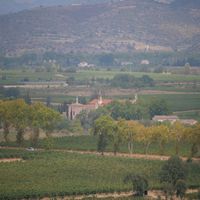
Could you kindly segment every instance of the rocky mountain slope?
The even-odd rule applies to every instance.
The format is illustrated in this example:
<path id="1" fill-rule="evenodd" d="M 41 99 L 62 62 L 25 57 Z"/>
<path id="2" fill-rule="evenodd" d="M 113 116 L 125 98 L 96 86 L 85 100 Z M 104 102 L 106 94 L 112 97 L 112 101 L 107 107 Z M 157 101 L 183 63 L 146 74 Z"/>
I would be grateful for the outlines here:
<path id="1" fill-rule="evenodd" d="M 177 0 L 169 4 L 158 2 L 151 0 L 125 0 L 119 2 L 89 5 L 51 6 L 53 7 L 41 7 L 28 11 L 23 11 L 18 13 L 0 16 L 0 50 L 4 53 L 15 53 L 20 54 L 24 52 L 31 51 L 42 52 L 47 51 L 68 52 L 72 51 L 77 52 L 119 52 L 142 51 L 167 51 L 182 50 L 199 51 L 200 35 L 200 0 Z"/>

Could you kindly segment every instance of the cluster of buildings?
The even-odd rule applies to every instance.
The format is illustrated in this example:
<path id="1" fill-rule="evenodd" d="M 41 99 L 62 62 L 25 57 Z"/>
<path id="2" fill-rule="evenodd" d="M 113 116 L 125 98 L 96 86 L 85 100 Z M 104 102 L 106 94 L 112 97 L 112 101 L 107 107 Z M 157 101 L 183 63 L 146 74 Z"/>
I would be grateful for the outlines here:
<path id="1" fill-rule="evenodd" d="M 98 99 L 94 99 L 87 104 L 80 104 L 78 100 L 78 97 L 76 97 L 76 103 L 74 103 L 68 106 L 68 115 L 67 113 L 68 119 L 72 120 L 76 118 L 75 117 L 82 111 L 85 110 L 87 112 L 91 112 L 89 111 L 95 110 L 100 107 L 103 106 L 105 106 L 111 103 L 113 101 L 110 99 L 103 99 L 101 95 L 100 95 Z"/>
<path id="2" fill-rule="evenodd" d="M 94 99 L 87 104 L 83 104 L 79 103 L 78 97 L 76 97 L 76 102 L 69 105 L 68 107 L 68 111 L 67 115 L 68 119 L 72 120 L 76 118 L 77 115 L 81 113 L 81 111 L 83 111 L 90 112 L 90 111 L 98 109 L 100 107 L 105 106 L 111 103 L 112 101 L 112 99 L 103 99 L 101 94 L 100 96 L 96 99 Z M 199 122 L 193 119 L 179 119 L 179 117 L 175 115 L 156 115 L 151 119 L 155 122 L 168 122 L 173 123 L 177 121 L 178 121 L 183 124 L 188 125 L 194 125 Z M 136 93 L 135 98 L 132 102 L 134 104 L 137 102 L 138 98 L 137 94 Z"/>

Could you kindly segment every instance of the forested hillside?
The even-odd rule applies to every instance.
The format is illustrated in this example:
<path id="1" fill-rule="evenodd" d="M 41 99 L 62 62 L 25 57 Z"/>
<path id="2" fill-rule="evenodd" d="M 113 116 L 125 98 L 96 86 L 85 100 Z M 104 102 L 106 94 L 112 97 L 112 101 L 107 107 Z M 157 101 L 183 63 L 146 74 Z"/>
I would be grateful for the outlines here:
<path id="1" fill-rule="evenodd" d="M 78 5 L 43 7 L 39 7 L 32 10 L 24 11 L 14 14 L 4 15 L 0 16 L 0 45 L 1 53 L 15 53 L 20 54 L 29 51 L 42 52 L 46 51 L 67 52 L 116 52 L 151 51 L 162 51 L 199 50 L 200 30 L 200 2 L 195 0 L 184 1 L 177 0 L 171 4 L 161 3 L 151 0 L 127 0 L 118 2 L 100 4 Z"/>

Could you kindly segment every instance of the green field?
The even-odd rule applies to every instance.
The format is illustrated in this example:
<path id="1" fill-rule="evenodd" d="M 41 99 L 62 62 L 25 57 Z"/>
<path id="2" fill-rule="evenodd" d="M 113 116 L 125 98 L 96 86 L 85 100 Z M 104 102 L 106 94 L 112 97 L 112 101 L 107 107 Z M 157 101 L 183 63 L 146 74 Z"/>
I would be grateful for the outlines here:
<path id="1" fill-rule="evenodd" d="M 125 74 L 130 73 L 128 74 L 133 75 L 136 77 L 142 77 L 143 75 L 147 75 L 154 79 L 154 80 L 159 81 L 165 82 L 169 81 L 174 82 L 180 82 L 178 81 L 185 82 L 196 81 L 200 81 L 200 76 L 196 75 L 185 75 L 167 74 L 154 73 L 138 72 L 122 72 L 118 70 L 109 71 L 105 70 L 101 70 L 97 71 L 93 70 L 83 70 L 81 71 L 77 71 L 79 72 L 75 73 L 75 78 L 82 80 L 89 79 L 93 77 L 98 78 L 106 78 L 110 79 L 114 77 L 117 74 Z"/>
<path id="2" fill-rule="evenodd" d="M 30 70 L 29 69 L 25 70 L 0 70 L 0 75 L 1 73 L 0 80 L 0 84 L 19 84 L 25 79 L 23 78 L 28 78 L 29 81 L 37 81 L 44 80 L 42 81 L 50 80 L 54 79 L 55 75 L 55 73 L 51 72 L 35 72 L 34 70 Z M 6 77 L 6 79 L 4 80 L 2 80 L 2 77 Z"/>
<path id="3" fill-rule="evenodd" d="M 0 163 L 0 199 L 13 199 L 26 197 L 27 198 L 36 198 L 46 196 L 58 196 L 82 194 L 90 194 L 100 192 L 105 192 L 124 191 L 131 190 L 131 185 L 125 185 L 123 182 L 123 177 L 129 172 L 142 174 L 149 180 L 150 189 L 159 189 L 161 186 L 159 182 L 158 174 L 164 162 L 162 161 L 151 161 L 136 159 L 112 157 L 108 157 L 93 155 L 81 155 L 74 153 L 67 153 L 46 151 L 42 152 L 28 152 L 18 150 L 18 155 L 25 155 L 26 160 L 24 162 L 6 163 Z M 189 170 L 188 183 L 189 187 L 200 187 L 200 165 L 197 163 L 188 163 L 187 165 Z M 15 150 L 4 150 L 0 149 L 0 154 L 6 155 L 16 154 Z"/>
<path id="4" fill-rule="evenodd" d="M 126 74 L 128 73 L 135 76 L 136 77 L 142 77 L 143 75 L 147 75 L 154 79 L 155 80 L 161 82 L 192 82 L 196 81 L 199 82 L 200 80 L 200 76 L 196 75 L 184 75 L 170 74 L 166 74 L 139 72 L 122 72 L 118 70 L 109 71 L 105 70 L 80 70 L 75 73 L 44 72 L 46 71 L 38 72 L 37 71 L 28 69 L 24 70 L 20 69 L 22 70 L 0 70 L 0 84 L 21 84 L 19 83 L 25 79 L 23 78 L 28 78 L 30 82 L 31 81 L 35 81 L 42 80 L 44 81 L 49 80 L 66 80 L 67 77 L 73 76 L 78 80 L 89 80 L 92 78 L 102 78 L 109 79 L 113 78 L 116 74 Z M 56 74 L 61 74 L 64 76 L 62 77 L 56 76 Z M 6 77 L 6 79 L 2 81 L 2 77 Z"/>
<path id="5" fill-rule="evenodd" d="M 182 113 L 180 112 L 174 114 L 178 115 L 179 118 L 184 119 L 194 119 L 198 121 L 200 121 L 200 110 L 199 111 L 195 111 L 183 112 Z"/>
<path id="6" fill-rule="evenodd" d="M 70 136 L 59 138 L 53 138 L 49 140 L 44 139 L 40 139 L 36 148 L 40 148 L 44 149 L 31 152 L 21 149 L 16 150 L 0 149 L 0 159 L 5 158 L 22 158 L 24 162 L 20 161 L 11 163 L 0 163 L 0 199 L 4 200 L 21 199 L 25 198 L 30 199 L 38 199 L 42 197 L 50 197 L 70 195 L 93 194 L 98 193 L 127 191 L 131 190 L 131 185 L 125 185 L 122 180 L 128 172 L 142 174 L 149 180 L 150 189 L 161 189 L 162 185 L 160 184 L 158 175 L 164 161 L 127 158 L 112 156 L 104 156 L 89 154 L 68 153 L 62 150 L 96 151 L 97 147 L 98 137 L 90 135 L 83 135 L 81 136 Z M 198 84 L 194 88 L 191 84 L 178 85 L 178 82 L 200 82 L 200 76 L 190 75 L 177 75 L 135 72 L 130 73 L 138 78 L 145 74 L 155 79 L 158 84 L 165 82 L 177 82 L 177 86 L 165 86 L 157 85 L 153 87 L 142 89 L 170 91 L 178 91 L 185 92 L 185 94 L 166 94 L 154 95 L 150 94 L 144 95 L 139 95 L 139 99 L 142 103 L 147 104 L 153 99 L 165 99 L 171 111 L 180 111 L 191 110 L 190 112 L 178 113 L 179 117 L 184 119 L 191 118 L 200 120 L 200 94 L 189 94 L 192 92 L 200 92 Z M 61 73 L 64 77 L 60 77 L 54 72 L 37 72 L 28 69 L 24 70 L 8 70 L 0 71 L 0 85 L 5 84 L 21 84 L 24 79 L 31 81 L 56 81 L 60 80 L 65 81 L 69 76 L 74 76 L 76 80 L 88 80 L 92 78 L 105 78 L 112 79 L 116 74 L 128 72 L 99 70 L 79 71 L 76 73 Z M 30 89 L 30 95 L 34 98 L 39 98 L 45 101 L 48 96 L 51 96 L 51 102 L 61 102 L 74 100 L 73 96 L 68 95 L 70 88 L 52 89 Z M 188 178 L 187 183 L 190 188 L 200 188 L 200 162 L 187 162 L 188 172 Z M 190 157 L 191 144 L 184 141 L 180 145 L 180 156 Z M 175 144 L 170 141 L 165 146 L 164 155 L 170 156 L 175 154 Z M 154 142 L 149 147 L 147 154 L 160 154 L 160 149 L 158 143 Z M 134 153 L 144 154 L 145 150 L 144 144 L 134 142 Z M 7 144 L 2 141 L 3 134 L 0 133 L 0 145 L 5 146 L 17 146 L 16 142 L 11 142 Z M 128 153 L 127 144 L 121 144 L 119 152 Z M 129 98 L 129 92 L 126 96 L 113 96 L 112 93 L 110 98 L 123 99 Z M 106 148 L 106 152 L 112 152 L 113 147 L 110 142 Z M 25 148 L 31 146 L 30 142 L 26 140 L 22 147 Z M 17 135 L 12 131 L 9 138 L 13 140 Z M 21 95 L 28 93 L 26 89 L 21 89 Z M 48 146 L 50 141 L 51 150 L 45 150 Z M 131 198 L 124 198 L 127 200 L 133 199 Z M 200 157 L 199 153 L 195 157 Z M 91 91 L 95 89 L 90 87 Z M 72 93 L 74 88 L 71 88 Z"/>
<path id="7" fill-rule="evenodd" d="M 158 85 L 160 84 L 153 86 L 155 87 L 145 87 L 144 90 L 153 90 L 151 89 L 158 91 L 164 91 L 175 92 L 190 93 L 198 93 L 200 92 L 200 88 L 199 86 L 195 86 L 191 84 L 192 85 L 182 84 L 180 86 L 178 82 L 177 84 L 173 85 L 163 86 L 165 85 Z"/>
<path id="8" fill-rule="evenodd" d="M 154 87 L 146 88 L 142 88 L 144 89 L 169 91 L 180 92 L 184 92 L 185 94 L 153 95 L 151 93 L 147 95 L 140 95 L 140 99 L 148 103 L 151 98 L 162 98 L 166 100 L 172 112 L 173 111 L 196 110 L 200 110 L 200 94 L 191 94 L 191 92 L 199 92 L 200 88 L 198 84 L 200 81 L 200 76 L 194 75 L 186 75 L 164 74 L 153 73 L 135 72 L 129 72 L 133 75 L 137 77 L 141 77 L 142 75 L 146 74 L 154 79 L 159 82 L 178 82 L 175 86 L 170 85 L 168 86 L 157 85 Z M 117 70 L 110 71 L 104 70 L 86 70 L 78 71 L 75 73 L 60 73 L 64 77 L 59 77 L 57 72 L 36 72 L 33 70 L 27 69 L 25 70 L 0 70 L 0 84 L 20 84 L 23 79 L 27 78 L 31 81 L 35 81 L 44 80 L 42 81 L 51 80 L 60 80 L 65 81 L 68 77 L 73 76 L 79 80 L 88 80 L 92 78 L 107 78 L 111 79 L 115 75 L 119 73 L 128 73 Z M 65 101 L 72 101 L 73 97 L 67 94 L 70 92 L 70 86 L 69 88 L 53 89 L 49 89 L 45 88 L 41 89 L 28 89 L 32 98 L 44 98 L 44 102 L 48 96 L 51 96 L 51 102 L 62 103 Z M 193 89 L 193 85 L 189 84 L 184 83 L 188 81 L 196 81 L 196 85 Z M 24 95 L 27 93 L 27 89 L 21 89 L 22 95 Z M 89 90 L 92 92 L 96 87 L 90 88 L 86 88 L 87 92 Z M 183 86 L 178 84 L 180 82 L 184 82 Z M 6 76 L 5 80 L 1 79 Z M 111 99 L 113 94 L 111 92 Z M 84 87 L 81 91 L 84 91 Z"/>
<path id="9" fill-rule="evenodd" d="M 162 99 L 166 100 L 167 103 L 171 111 L 177 111 L 194 110 L 200 110 L 200 94 L 163 94 L 153 95 L 150 94 L 146 95 L 140 95 L 139 98 L 140 99 L 144 102 L 147 103 L 151 100 L 154 99 Z"/>

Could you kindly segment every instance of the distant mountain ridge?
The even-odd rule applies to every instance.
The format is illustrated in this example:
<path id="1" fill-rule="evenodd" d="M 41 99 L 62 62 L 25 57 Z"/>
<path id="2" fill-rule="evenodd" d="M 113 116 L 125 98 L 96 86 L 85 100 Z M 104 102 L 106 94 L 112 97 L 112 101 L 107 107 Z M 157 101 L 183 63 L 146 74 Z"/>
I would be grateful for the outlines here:
<path id="1" fill-rule="evenodd" d="M 0 3 L 0 15 L 5 14 L 17 12 L 24 10 L 31 9 L 42 6 L 52 6 L 61 5 L 80 4 L 91 4 L 102 3 L 106 3 L 119 1 L 121 0 L 1 0 Z M 155 0 L 155 1 L 163 3 L 170 3 L 174 1 L 175 0 Z"/>
<path id="2" fill-rule="evenodd" d="M 39 7 L 34 9 L 13 14 L 5 15 L 0 16 L 0 49 L 3 53 L 7 53 L 11 54 L 15 53 L 20 54 L 28 51 L 35 52 L 53 51 L 60 52 L 86 52 L 90 53 L 109 52 L 153 51 L 181 51 L 179 50 L 199 51 L 200 31 L 200 1 L 196 0 L 177 0 L 169 4 L 157 2 L 153 0 L 125 0 L 112 3 L 81 5 L 58 6 L 44 7 Z"/>
<path id="3" fill-rule="evenodd" d="M 46 7 L 49 6 L 63 5 L 78 4 L 92 4 L 108 2 L 115 1 L 117 0 L 1 0 L 0 3 L 0 15 L 5 14 L 13 13 L 25 10 L 31 9 L 42 6 Z"/>

